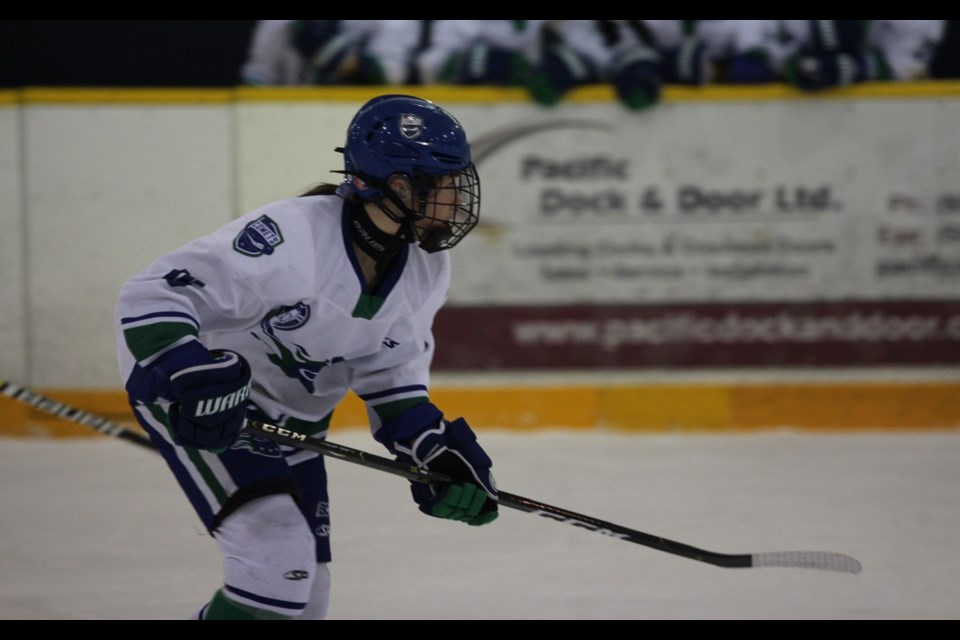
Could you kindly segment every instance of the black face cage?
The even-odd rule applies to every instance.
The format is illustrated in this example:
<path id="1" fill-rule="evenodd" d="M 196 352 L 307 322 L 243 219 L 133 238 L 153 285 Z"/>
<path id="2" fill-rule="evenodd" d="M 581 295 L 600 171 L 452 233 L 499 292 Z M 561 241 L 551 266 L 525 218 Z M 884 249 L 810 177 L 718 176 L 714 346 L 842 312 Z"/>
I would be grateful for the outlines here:
<path id="1" fill-rule="evenodd" d="M 394 194 L 387 189 L 388 198 L 404 212 L 406 217 L 402 222 L 410 238 L 426 251 L 431 253 L 449 249 L 459 243 L 478 223 L 480 204 L 480 180 L 475 166 L 471 162 L 465 169 L 459 172 L 442 176 L 422 176 L 411 179 L 411 185 L 415 193 L 414 209 L 409 208 Z M 415 224 L 418 220 L 435 221 L 438 225 L 423 229 Z"/>

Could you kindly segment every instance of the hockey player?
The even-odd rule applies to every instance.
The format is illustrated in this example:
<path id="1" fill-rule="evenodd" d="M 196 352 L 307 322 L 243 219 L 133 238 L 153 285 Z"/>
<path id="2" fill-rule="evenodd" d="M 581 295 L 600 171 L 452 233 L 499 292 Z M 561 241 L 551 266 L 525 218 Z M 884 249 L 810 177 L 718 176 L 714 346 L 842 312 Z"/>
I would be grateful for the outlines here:
<path id="1" fill-rule="evenodd" d="M 912 81 L 930 78 L 930 66 L 936 49 L 941 43 L 945 28 L 945 20 L 762 20 L 763 27 L 757 34 L 755 48 L 784 79 L 803 91 L 813 92 L 870 81 Z"/>
<path id="2" fill-rule="evenodd" d="M 542 20 L 433 20 L 430 29 L 430 38 L 424 49 L 415 58 L 419 79 L 425 84 L 516 86 L 526 85 L 531 66 L 538 62 Z"/>
<path id="3" fill-rule="evenodd" d="M 563 100 L 571 90 L 581 86 L 600 83 L 613 56 L 613 49 L 607 41 L 600 24 L 605 21 L 589 20 L 544 20 L 541 30 L 541 53 L 527 83 L 527 90 L 534 101 L 545 106 L 554 106 Z"/>
<path id="4" fill-rule="evenodd" d="M 150 436 L 223 554 L 223 583 L 197 615 L 201 619 L 322 619 L 327 615 L 330 586 L 330 522 L 324 457 L 287 447 L 243 429 L 246 415 L 324 438 L 335 407 L 351 390 L 365 402 L 373 436 L 400 460 L 449 475 L 454 482 L 438 488 L 411 482 L 412 497 L 425 514 L 475 525 L 486 525 L 499 515 L 490 459 L 463 418 L 449 421 L 429 399 L 429 367 L 434 350 L 431 324 L 446 298 L 450 281 L 449 250 L 479 222 L 480 184 L 464 129 L 451 114 L 431 102 L 407 95 L 385 95 L 370 100 L 356 114 L 347 130 L 342 184 L 317 186 L 305 195 L 268 204 L 156 260 L 126 282 L 119 295 L 116 318 L 119 368 L 136 418 Z"/>
<path id="5" fill-rule="evenodd" d="M 608 82 L 612 85 L 621 104 L 632 110 L 644 110 L 659 102 L 662 80 L 660 70 L 660 57 L 655 48 L 642 40 L 628 24 L 641 21 L 599 20 L 545 20 L 541 30 L 541 54 L 529 77 L 527 88 L 534 101 L 545 106 L 553 106 L 562 101 L 571 90 L 584 85 Z"/>
<path id="6" fill-rule="evenodd" d="M 240 83 L 251 86 L 374 85 L 407 83 L 410 79 L 411 58 L 420 37 L 423 21 L 415 20 L 261 20 L 256 24 L 240 74 Z"/>

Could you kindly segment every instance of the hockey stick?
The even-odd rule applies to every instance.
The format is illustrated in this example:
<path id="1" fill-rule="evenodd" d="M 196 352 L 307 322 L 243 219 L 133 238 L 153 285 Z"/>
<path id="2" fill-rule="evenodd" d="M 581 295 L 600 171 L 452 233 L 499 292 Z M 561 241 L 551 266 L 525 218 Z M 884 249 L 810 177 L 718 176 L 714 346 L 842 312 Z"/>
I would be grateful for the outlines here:
<path id="1" fill-rule="evenodd" d="M 747 568 L 766 567 L 807 568 L 857 574 L 861 572 L 862 566 L 858 560 L 846 554 L 822 551 L 793 551 L 744 554 L 725 554 L 701 549 L 509 493 L 499 490 L 499 505 L 536 515 L 615 538 L 724 568 Z M 450 480 L 447 476 L 394 460 L 297 432 L 291 429 L 248 419 L 247 428 L 278 443 L 311 451 L 370 468 L 400 476 L 412 481 L 443 484 Z M 147 438 L 105 419 L 68 406 L 0 379 L 0 393 L 71 421 L 94 428 L 102 433 L 121 438 L 142 446 L 154 448 Z"/>
<path id="2" fill-rule="evenodd" d="M 148 437 L 107 420 L 106 418 L 83 411 L 0 379 L 0 394 L 4 395 L 51 414 L 82 425 L 90 427 L 106 435 L 119 438 L 146 448 L 156 449 Z"/>

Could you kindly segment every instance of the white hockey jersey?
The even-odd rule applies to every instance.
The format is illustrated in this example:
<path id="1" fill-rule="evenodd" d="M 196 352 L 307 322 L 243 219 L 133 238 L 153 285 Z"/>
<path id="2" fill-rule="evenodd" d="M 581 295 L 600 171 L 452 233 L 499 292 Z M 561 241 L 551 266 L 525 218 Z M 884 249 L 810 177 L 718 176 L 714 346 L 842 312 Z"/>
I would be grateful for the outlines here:
<path id="1" fill-rule="evenodd" d="M 432 327 L 434 316 L 446 300 L 450 281 L 450 258 L 446 252 L 429 254 L 415 245 L 407 245 L 393 269 L 376 291 L 369 291 L 355 255 L 343 200 L 336 196 L 310 196 L 279 201 L 262 207 L 152 262 L 123 285 L 116 308 L 117 348 L 121 377 L 125 384 L 137 364 L 145 368 L 163 353 L 190 340 L 198 340 L 209 349 L 229 349 L 245 355 L 253 371 L 252 403 L 279 425 L 291 420 L 319 425 L 351 389 L 366 402 L 373 432 L 381 426 L 374 407 L 428 396 L 429 370 L 434 350 Z"/>

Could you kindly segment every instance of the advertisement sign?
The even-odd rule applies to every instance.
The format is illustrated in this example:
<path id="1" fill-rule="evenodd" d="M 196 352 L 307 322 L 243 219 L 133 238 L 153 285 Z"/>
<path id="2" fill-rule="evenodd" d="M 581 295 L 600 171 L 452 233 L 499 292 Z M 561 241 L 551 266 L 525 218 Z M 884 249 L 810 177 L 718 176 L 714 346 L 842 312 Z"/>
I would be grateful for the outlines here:
<path id="1" fill-rule="evenodd" d="M 638 114 L 607 104 L 570 105 L 561 111 L 533 110 L 527 105 L 453 106 L 471 135 L 483 186 L 481 224 L 456 250 L 450 303 L 438 320 L 439 344 L 436 365 L 439 369 L 587 367 L 917 364 L 960 361 L 956 319 L 960 297 L 960 134 L 960 104 L 853 100 L 838 102 L 676 103 Z"/>

